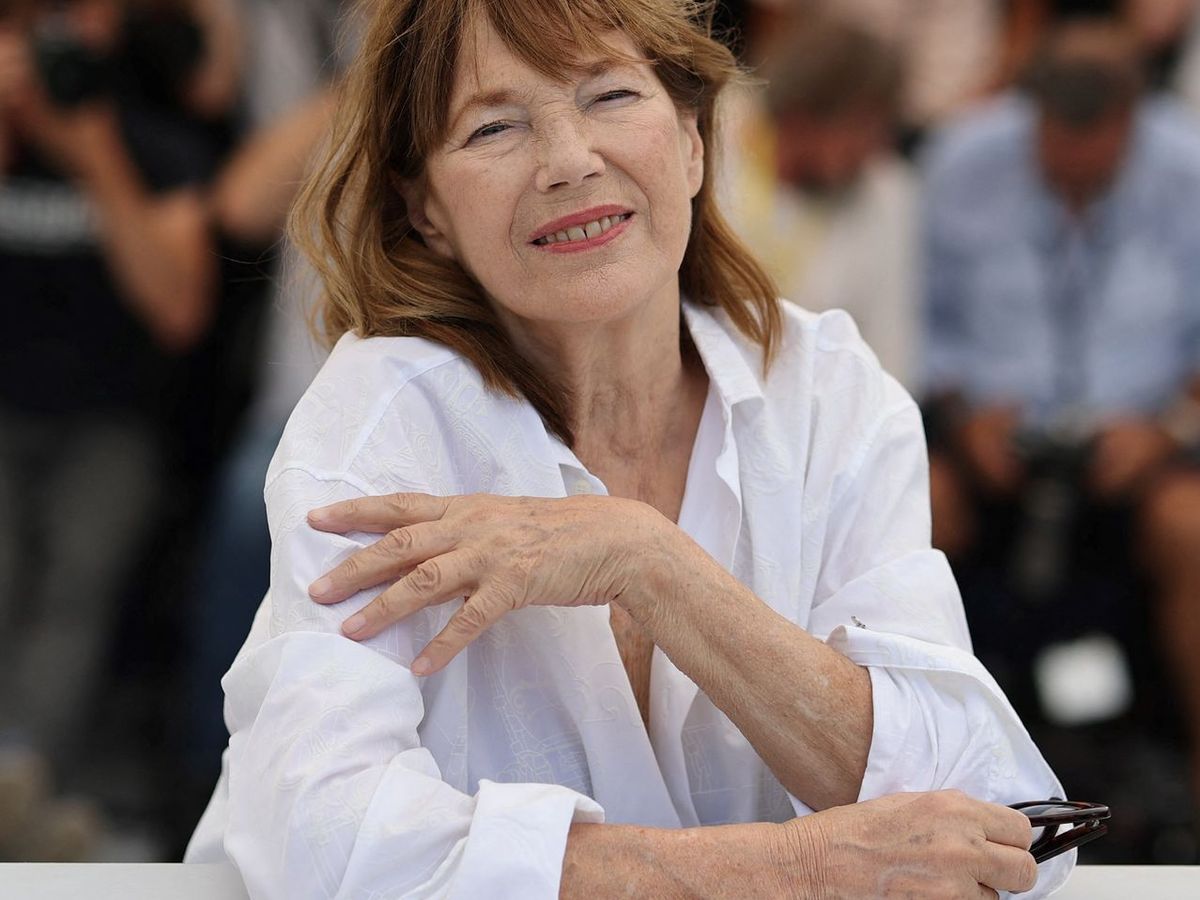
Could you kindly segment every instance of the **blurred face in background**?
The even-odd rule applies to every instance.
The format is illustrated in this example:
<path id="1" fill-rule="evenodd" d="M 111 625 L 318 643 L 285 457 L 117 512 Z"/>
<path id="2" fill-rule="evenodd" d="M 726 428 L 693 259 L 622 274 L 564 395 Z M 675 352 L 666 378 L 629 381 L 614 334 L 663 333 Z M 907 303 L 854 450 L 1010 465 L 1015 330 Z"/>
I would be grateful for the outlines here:
<path id="1" fill-rule="evenodd" d="M 1130 108 L 1114 112 L 1087 126 L 1078 126 L 1044 115 L 1039 125 L 1038 140 L 1038 154 L 1044 176 L 1052 188 L 1074 211 L 1079 211 L 1106 191 L 1117 178 L 1126 156 L 1133 131 L 1134 111 Z"/>
<path id="2" fill-rule="evenodd" d="M 4 8 L 4 14 L 0 19 L 0 25 L 26 32 L 41 29 L 54 28 L 66 31 L 74 40 L 98 51 L 109 51 L 118 40 L 126 8 L 125 0 L 20 0 Z"/>
<path id="3" fill-rule="evenodd" d="M 1036 147 L 1046 183 L 1077 213 L 1103 193 L 1117 180 L 1131 142 L 1143 84 L 1142 53 L 1135 36 L 1124 22 L 1109 19 L 1082 20 L 1064 25 L 1052 36 L 1032 74 L 1030 85 L 1035 102 L 1040 111 Z"/>
<path id="4" fill-rule="evenodd" d="M 889 146 L 891 134 L 886 114 L 874 108 L 863 106 L 820 117 L 800 111 L 783 112 L 776 117 L 776 174 L 781 181 L 804 191 L 826 195 L 839 194 L 853 187 L 871 160 Z"/>

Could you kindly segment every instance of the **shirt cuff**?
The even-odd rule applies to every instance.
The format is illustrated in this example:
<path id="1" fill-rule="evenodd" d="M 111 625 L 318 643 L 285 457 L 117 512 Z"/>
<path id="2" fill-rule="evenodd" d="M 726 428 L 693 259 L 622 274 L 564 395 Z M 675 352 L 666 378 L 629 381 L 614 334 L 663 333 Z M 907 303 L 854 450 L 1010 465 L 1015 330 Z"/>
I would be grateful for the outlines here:
<path id="1" fill-rule="evenodd" d="M 454 880 L 452 895 L 456 897 L 534 898 L 538 897 L 557 898 L 569 829 L 573 823 L 603 823 L 605 811 L 593 800 L 568 788 L 547 784 L 510 784 L 480 780 L 476 804 L 460 868 Z"/>
<path id="2" fill-rule="evenodd" d="M 873 730 L 867 765 L 858 798 L 860 802 L 894 793 L 930 790 L 930 784 L 916 782 L 908 775 L 925 767 L 913 767 L 907 760 L 928 760 L 935 757 L 937 750 L 928 728 L 922 727 L 925 718 L 906 681 L 885 668 L 871 666 L 867 668 L 872 684 Z"/>
<path id="3" fill-rule="evenodd" d="M 921 721 L 922 711 L 900 679 L 884 668 L 867 667 L 872 684 L 873 730 L 866 770 L 856 802 L 874 799 L 893 793 L 928 790 L 929 786 L 916 784 L 902 777 L 902 773 L 914 771 L 912 767 L 900 761 L 901 756 L 908 758 L 914 755 L 927 761 L 935 750 L 926 730 L 923 734 L 912 727 L 915 721 Z M 789 793 L 789 797 L 796 815 L 803 816 L 813 812 L 811 808 Z"/>

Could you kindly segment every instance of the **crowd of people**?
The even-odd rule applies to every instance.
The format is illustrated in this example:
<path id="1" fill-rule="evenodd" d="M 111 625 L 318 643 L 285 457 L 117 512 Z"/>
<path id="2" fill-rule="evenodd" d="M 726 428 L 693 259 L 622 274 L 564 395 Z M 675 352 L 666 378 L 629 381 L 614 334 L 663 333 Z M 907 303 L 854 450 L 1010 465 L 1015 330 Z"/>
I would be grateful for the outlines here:
<path id="1" fill-rule="evenodd" d="M 727 216 L 790 301 L 810 310 L 847 309 L 883 365 L 921 404 L 931 456 L 933 540 L 957 568 L 978 653 L 1017 699 L 1040 647 L 1102 629 L 1153 660 L 1137 690 L 1170 695 L 1164 741 L 1188 748 L 1192 787 L 1173 798 L 1185 823 L 1200 806 L 1200 566 L 1200 217 L 1200 3 L 1187 0 L 746 0 L 721 4 L 718 21 L 754 78 L 723 104 L 718 193 Z M 152 835 L 139 852 L 177 857 L 216 779 L 227 737 L 220 684 L 267 589 L 271 550 L 262 485 L 285 423 L 326 354 L 309 327 L 318 281 L 285 236 L 289 208 L 336 109 L 340 76 L 356 52 L 362 20 L 349 0 L 8 0 L 0 6 L 0 282 L 11 318 L 0 351 L 0 859 L 98 859 L 127 828 Z M 104 783 L 132 775 L 108 759 L 135 759 L 143 788 L 130 797 Z M 1036 694 L 1020 712 L 1036 721 Z"/>

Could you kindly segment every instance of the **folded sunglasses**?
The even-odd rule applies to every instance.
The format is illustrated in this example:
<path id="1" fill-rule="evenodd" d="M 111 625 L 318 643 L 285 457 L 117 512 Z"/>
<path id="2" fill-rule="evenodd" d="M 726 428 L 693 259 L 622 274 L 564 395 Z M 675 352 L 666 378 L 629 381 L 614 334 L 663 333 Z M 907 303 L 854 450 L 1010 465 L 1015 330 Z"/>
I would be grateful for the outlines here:
<path id="1" fill-rule="evenodd" d="M 1110 810 L 1106 805 L 1077 801 L 1069 801 L 1054 798 L 1044 801 L 1028 801 L 1010 806 L 1028 816 L 1033 827 L 1043 829 L 1042 833 L 1033 842 L 1030 852 L 1039 864 L 1071 849 L 1081 846 L 1099 838 L 1107 833 Z"/>

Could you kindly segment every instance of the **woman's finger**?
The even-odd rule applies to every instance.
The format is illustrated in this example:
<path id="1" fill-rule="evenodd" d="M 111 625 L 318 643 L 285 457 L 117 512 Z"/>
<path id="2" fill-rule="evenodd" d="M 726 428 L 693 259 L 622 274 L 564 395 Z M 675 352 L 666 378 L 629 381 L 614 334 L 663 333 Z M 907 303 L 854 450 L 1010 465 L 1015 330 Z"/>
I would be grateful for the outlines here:
<path id="1" fill-rule="evenodd" d="M 379 595 L 360 611 L 346 620 L 342 626 L 343 634 L 359 642 L 374 636 L 389 626 L 428 606 L 446 602 L 469 593 L 478 582 L 479 574 L 472 564 L 473 556 L 462 551 L 452 552 L 423 561 L 397 583 Z"/>
<path id="2" fill-rule="evenodd" d="M 453 498 L 441 497 L 419 493 L 398 493 L 387 495 L 357 498 L 314 509 L 308 515 L 308 524 L 316 530 L 338 533 L 357 531 L 369 533 L 385 533 L 397 528 L 440 519 L 445 513 Z"/>
<path id="3" fill-rule="evenodd" d="M 426 676 L 439 671 L 472 642 L 513 608 L 501 595 L 483 589 L 469 597 L 463 605 L 451 618 L 446 625 L 421 652 L 413 662 L 412 670 L 415 675 Z"/>
<path id="4" fill-rule="evenodd" d="M 372 545 L 356 552 L 310 585 L 309 594 L 312 599 L 325 605 L 340 602 L 360 591 L 400 578 L 421 562 L 441 555 L 453 549 L 454 541 L 447 528 L 438 523 L 427 523 L 391 530 Z"/>
<path id="5" fill-rule="evenodd" d="M 1033 829 L 1029 819 L 1023 812 L 1002 805 L 989 803 L 983 806 L 983 825 L 986 838 L 993 843 L 1006 845 L 1021 850 L 1028 850 L 1033 841 Z"/>
<path id="6" fill-rule="evenodd" d="M 981 859 L 979 869 L 974 875 L 980 883 L 998 891 L 1005 891 L 1018 893 L 1028 891 L 1036 886 L 1038 871 L 1036 862 L 1030 853 L 1012 846 L 989 843 Z"/>

